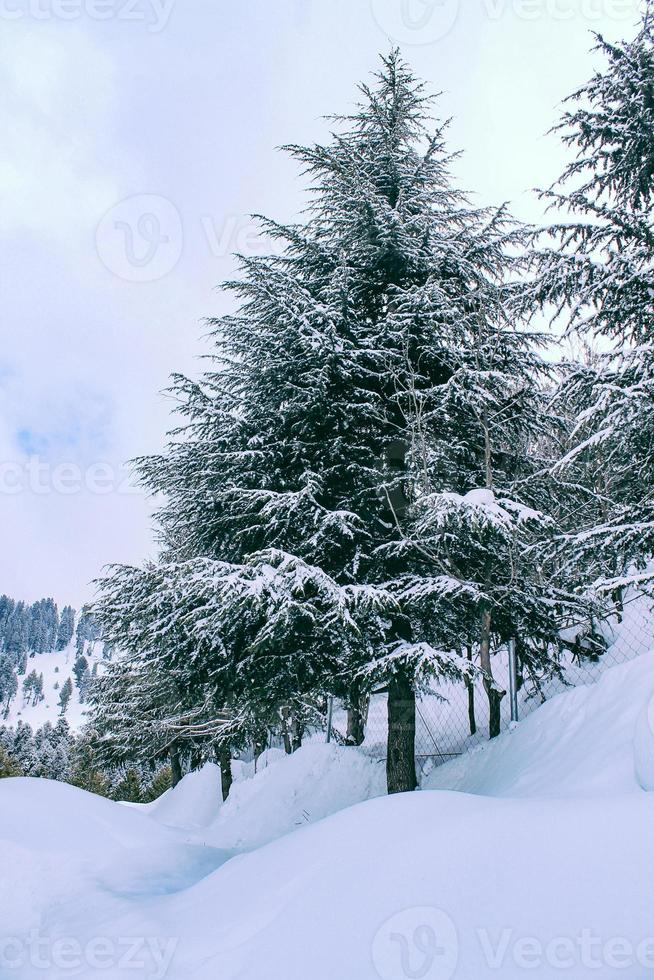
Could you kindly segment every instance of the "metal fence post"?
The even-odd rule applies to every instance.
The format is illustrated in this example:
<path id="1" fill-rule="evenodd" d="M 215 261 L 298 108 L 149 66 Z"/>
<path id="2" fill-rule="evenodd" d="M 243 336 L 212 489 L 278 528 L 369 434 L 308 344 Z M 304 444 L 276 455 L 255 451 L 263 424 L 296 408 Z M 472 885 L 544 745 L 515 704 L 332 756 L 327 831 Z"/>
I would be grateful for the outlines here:
<path id="1" fill-rule="evenodd" d="M 509 641 L 508 647 L 509 649 L 509 675 L 510 697 L 511 721 L 516 723 L 519 719 L 518 700 L 518 681 L 516 644 L 515 637 Z"/>

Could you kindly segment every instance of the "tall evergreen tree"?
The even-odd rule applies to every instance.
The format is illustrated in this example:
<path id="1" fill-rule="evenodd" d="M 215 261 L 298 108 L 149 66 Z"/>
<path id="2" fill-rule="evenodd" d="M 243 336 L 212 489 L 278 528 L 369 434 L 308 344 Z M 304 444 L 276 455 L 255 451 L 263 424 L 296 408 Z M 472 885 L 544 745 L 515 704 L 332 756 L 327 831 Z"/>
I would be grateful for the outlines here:
<path id="1" fill-rule="evenodd" d="M 242 304 L 236 313 L 215 321 L 216 367 L 197 383 L 178 377 L 174 386 L 186 421 L 163 456 L 139 461 L 144 483 L 167 498 L 159 515 L 164 545 L 160 562 L 145 569 L 118 569 L 102 586 L 97 612 L 107 639 L 133 657 L 109 669 L 102 684 L 113 715 L 125 713 L 125 684 L 130 672 L 145 672 L 148 680 L 134 696 L 142 718 L 181 717 L 192 708 L 195 726 L 221 721 L 210 731 L 219 740 L 282 716 L 289 704 L 320 705 L 320 695 L 329 691 L 356 705 L 373 684 L 387 687 L 389 708 L 388 783 L 390 792 L 414 789 L 415 690 L 431 677 L 462 678 L 472 667 L 457 651 L 459 630 L 469 634 L 472 611 L 481 637 L 485 594 L 472 592 L 468 578 L 427 563 L 404 532 L 421 490 L 416 434 L 429 453 L 432 482 L 441 494 L 485 486 L 484 412 L 491 412 L 494 363 L 487 357 L 475 374 L 466 344 L 482 351 L 508 331 L 511 255 L 522 236 L 504 211 L 474 210 L 452 183 L 445 125 L 431 122 L 431 99 L 393 52 L 352 116 L 335 120 L 337 130 L 327 146 L 289 148 L 306 173 L 312 196 L 305 225 L 283 226 L 261 219 L 271 239 L 282 246 L 272 256 L 241 259 L 241 279 L 229 285 Z M 505 345 L 504 377 L 518 365 L 521 379 L 528 367 L 530 339 L 512 333 Z M 525 393 L 512 384 L 511 409 L 518 414 Z M 475 402 L 467 388 L 482 380 L 485 385 Z M 497 439 L 490 452 L 496 466 L 500 451 Z"/>
<path id="2" fill-rule="evenodd" d="M 0 779 L 5 778 L 21 776 L 23 775 L 21 768 L 17 761 L 8 753 L 4 745 L 0 744 Z"/>
<path id="3" fill-rule="evenodd" d="M 64 715 L 73 692 L 73 685 L 70 677 L 68 677 L 62 687 L 60 692 L 59 703 L 61 710 L 61 715 Z"/>
<path id="4" fill-rule="evenodd" d="M 63 607 L 59 624 L 56 642 L 56 647 L 57 651 L 61 651 L 65 649 L 71 641 L 73 637 L 75 628 L 75 611 L 70 605 Z"/>
<path id="5" fill-rule="evenodd" d="M 13 661 L 10 656 L 4 654 L 0 656 L 0 711 L 1 709 L 5 718 L 8 715 L 11 702 L 17 693 L 18 687 L 18 681 L 15 670 Z"/>
<path id="6" fill-rule="evenodd" d="M 594 341 L 597 351 L 593 359 L 570 367 L 559 395 L 567 413 L 577 415 L 567 448 L 557 468 L 573 482 L 582 484 L 586 502 L 574 528 L 562 543 L 562 560 L 580 570 L 601 591 L 617 600 L 627 584 L 648 588 L 654 584 L 654 449 L 654 225 L 651 218 L 654 190 L 654 26 L 650 2 L 636 39 L 613 45 L 597 35 L 597 49 L 605 66 L 568 99 L 570 106 L 558 128 L 575 155 L 556 186 L 544 195 L 557 209 L 572 216 L 548 229 L 557 245 L 538 250 L 539 276 L 535 297 L 542 304 L 553 304 L 558 313 L 570 310 L 570 330 Z"/>

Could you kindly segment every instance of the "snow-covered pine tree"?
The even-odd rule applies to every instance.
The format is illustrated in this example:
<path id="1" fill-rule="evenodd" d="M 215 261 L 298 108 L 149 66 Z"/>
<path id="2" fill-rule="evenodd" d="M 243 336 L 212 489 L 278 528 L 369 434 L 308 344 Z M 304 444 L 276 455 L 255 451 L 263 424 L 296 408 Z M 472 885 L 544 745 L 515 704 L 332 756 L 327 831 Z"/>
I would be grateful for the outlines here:
<path id="1" fill-rule="evenodd" d="M 37 674 L 36 670 L 32 670 L 26 677 L 23 682 L 22 688 L 24 701 L 23 704 L 30 704 L 34 706 L 44 699 L 43 688 L 43 674 Z"/>
<path id="2" fill-rule="evenodd" d="M 18 681 L 12 657 L 6 654 L 0 655 L 0 708 L 5 718 L 8 715 L 11 702 L 17 693 L 18 687 Z"/>
<path id="3" fill-rule="evenodd" d="M 172 786 L 172 778 L 171 767 L 168 765 L 162 765 L 156 772 L 153 778 L 142 794 L 142 801 L 146 803 L 155 801 Z"/>
<path id="4" fill-rule="evenodd" d="M 131 767 L 127 769 L 123 778 L 116 786 L 113 793 L 113 798 L 119 801 L 137 803 L 141 802 L 141 784 L 138 772 L 135 768 Z"/>
<path id="5" fill-rule="evenodd" d="M 450 351 L 452 371 L 447 383 L 439 387 L 429 405 L 421 404 L 415 414 L 417 422 L 410 455 L 411 501 L 398 525 L 404 531 L 403 549 L 414 553 L 418 561 L 414 588 L 419 595 L 425 595 L 425 579 L 430 573 L 443 583 L 452 582 L 452 598 L 444 591 L 443 603 L 427 611 L 449 627 L 448 646 L 478 657 L 489 702 L 491 738 L 500 734 L 502 690 L 494 683 L 491 653 L 515 637 L 522 667 L 531 673 L 558 672 L 561 627 L 583 615 L 584 605 L 573 589 L 567 587 L 550 555 L 555 524 L 549 513 L 551 482 L 543 480 L 543 436 L 557 423 L 548 410 L 547 370 L 537 351 L 544 339 L 516 326 L 515 299 L 521 301 L 521 290 L 495 283 L 478 272 L 471 280 L 470 315 L 457 324 L 458 346 Z M 502 254 L 495 259 L 494 268 L 501 268 Z"/>
<path id="6" fill-rule="evenodd" d="M 61 710 L 61 715 L 64 716 L 73 692 L 73 686 L 71 678 L 68 676 L 62 687 L 60 692 L 59 703 Z"/>
<path id="7" fill-rule="evenodd" d="M 71 606 L 67 605 L 62 610 L 56 640 L 56 649 L 60 651 L 64 650 L 68 645 L 73 637 L 75 626 L 75 611 Z"/>
<path id="8" fill-rule="evenodd" d="M 604 57 L 604 67 L 568 99 L 570 106 L 558 128 L 564 141 L 576 153 L 557 185 L 544 195 L 556 209 L 571 216 L 547 229 L 556 241 L 555 247 L 542 247 L 537 254 L 539 279 L 535 295 L 540 304 L 553 304 L 557 313 L 570 310 L 570 331 L 593 339 L 597 350 L 592 360 L 568 370 L 560 396 L 568 410 L 578 412 L 569 448 L 557 466 L 574 483 L 580 473 L 587 475 L 585 490 L 593 492 L 596 506 L 583 508 L 587 520 L 564 538 L 562 560 L 574 566 L 603 593 L 619 601 L 621 590 L 630 583 L 647 589 L 654 581 L 654 458 L 654 224 L 651 217 L 654 194 L 654 28 L 651 3 L 647 3 L 643 24 L 634 40 L 613 45 L 597 35 L 597 51 Z"/>
<path id="9" fill-rule="evenodd" d="M 443 389 L 459 370 L 463 338 L 502 310 L 508 255 L 520 237 L 504 212 L 475 211 L 452 184 L 445 125 L 431 122 L 431 101 L 395 52 L 390 55 L 352 117 L 338 118 L 330 145 L 290 148 L 307 175 L 311 192 L 307 223 L 288 227 L 264 220 L 264 227 L 278 246 L 272 256 L 242 259 L 241 278 L 230 286 L 242 303 L 236 314 L 214 321 L 217 365 L 197 383 L 178 377 L 175 386 L 186 419 L 164 456 L 139 461 L 144 483 L 167 498 L 159 517 L 166 547 L 156 568 L 118 569 L 102 586 L 98 614 L 107 639 L 157 668 L 156 677 L 137 663 L 107 671 L 105 718 L 121 704 L 121 670 L 146 670 L 151 714 L 170 702 L 157 694 L 165 676 L 180 684 L 199 721 L 210 722 L 220 705 L 242 724 L 268 719 L 291 702 L 315 702 L 327 690 L 356 702 L 365 686 L 384 684 L 389 696 L 388 790 L 414 789 L 415 687 L 427 676 L 461 677 L 470 668 L 454 647 L 459 614 L 469 631 L 469 582 L 433 572 L 405 543 L 401 524 L 412 493 L 411 455 L 418 413 L 429 449 L 447 441 L 449 472 L 441 475 L 438 488 L 456 490 L 461 483 L 454 464 L 480 451 L 479 431 L 466 416 L 443 429 Z"/>
<path id="10" fill-rule="evenodd" d="M 4 594 L 0 596 L 0 652 L 6 649 L 7 630 L 9 620 L 14 608 L 15 604 L 14 600 Z"/>
<path id="11" fill-rule="evenodd" d="M 86 729 L 76 739 L 71 740 L 70 757 L 70 770 L 69 781 L 74 785 L 89 792 L 104 796 L 109 796 L 110 785 L 107 774 L 103 771 L 99 762 L 94 741 L 94 733 Z"/>
<path id="12" fill-rule="evenodd" d="M 174 785 L 182 776 L 182 760 L 192 755 L 201 761 L 213 760 L 216 730 L 223 727 L 228 690 L 228 671 L 224 669 L 218 684 L 219 659 L 203 634 L 203 626 L 192 630 L 192 618 L 195 608 L 186 606 L 191 592 L 186 586 L 186 564 L 180 570 L 174 562 L 162 563 L 141 569 L 117 568 L 111 577 L 102 582 L 102 596 L 96 611 L 104 626 L 103 638 L 116 644 L 122 655 L 108 663 L 91 688 L 90 699 L 99 755 L 102 762 L 109 765 L 170 759 Z M 229 737 L 230 745 L 242 747 L 253 733 L 242 731 L 243 721 L 232 713 Z"/>
<path id="13" fill-rule="evenodd" d="M 17 658 L 28 651 L 29 630 L 29 609 L 23 601 L 18 601 L 14 606 L 8 618 L 5 637 L 5 647 L 6 651 L 13 654 Z"/>
<path id="14" fill-rule="evenodd" d="M 13 737 L 12 744 L 9 748 L 10 753 L 17 761 L 24 773 L 30 771 L 34 761 L 33 751 L 34 747 L 33 736 L 33 731 L 30 725 L 20 720 L 13 732 Z"/>
<path id="15" fill-rule="evenodd" d="M 22 776 L 23 773 L 21 768 L 17 761 L 8 753 L 4 745 L 0 743 L 0 779 L 5 778 Z"/>

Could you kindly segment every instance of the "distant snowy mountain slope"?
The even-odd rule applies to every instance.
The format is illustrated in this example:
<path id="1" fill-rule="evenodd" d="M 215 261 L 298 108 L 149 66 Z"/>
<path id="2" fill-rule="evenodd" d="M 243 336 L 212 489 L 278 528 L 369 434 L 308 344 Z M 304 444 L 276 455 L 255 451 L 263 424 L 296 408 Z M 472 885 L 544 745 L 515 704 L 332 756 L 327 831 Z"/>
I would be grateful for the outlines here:
<path id="1" fill-rule="evenodd" d="M 80 702 L 80 689 L 76 683 L 73 669 L 76 658 L 75 644 L 71 643 L 65 650 L 38 654 L 27 659 L 27 675 L 32 671 L 43 675 L 43 699 L 35 704 L 23 695 L 22 684 L 26 675 L 20 676 L 18 691 L 10 703 L 8 715 L 0 714 L 0 724 L 14 726 L 20 721 L 27 723 L 34 729 L 41 727 L 44 723 L 49 722 L 54 725 L 62 715 L 60 701 L 61 691 L 67 679 L 71 678 L 72 690 L 64 715 L 72 731 L 80 730 L 86 719 L 87 705 Z M 84 655 L 89 663 L 90 672 L 96 664 L 100 671 L 103 665 L 102 643 L 86 644 Z"/>

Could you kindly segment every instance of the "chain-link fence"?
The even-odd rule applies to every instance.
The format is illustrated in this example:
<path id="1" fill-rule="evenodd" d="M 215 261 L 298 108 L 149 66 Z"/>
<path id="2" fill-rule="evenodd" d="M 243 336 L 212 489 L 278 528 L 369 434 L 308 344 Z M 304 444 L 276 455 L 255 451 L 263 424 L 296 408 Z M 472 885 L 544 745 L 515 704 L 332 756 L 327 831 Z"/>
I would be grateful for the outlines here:
<path id="1" fill-rule="evenodd" d="M 571 687 L 595 683 L 607 669 L 627 662 L 654 648 L 654 613 L 651 600 L 643 596 L 635 596 L 625 602 L 622 614 L 602 626 L 601 633 L 606 645 L 600 651 L 584 646 L 583 639 L 576 651 L 561 656 L 562 679 L 525 675 L 518 694 L 519 718 L 523 718 L 545 701 Z M 489 739 L 489 721 L 488 698 L 480 680 L 468 688 L 463 682 L 442 684 L 418 699 L 416 722 L 416 757 L 419 767 L 423 770 L 442 763 Z M 364 750 L 380 760 L 386 756 L 387 721 L 386 695 L 378 694 L 371 697 L 368 709 Z M 507 649 L 501 648 L 492 659 L 495 682 L 508 693 L 509 687 L 509 657 Z M 333 728 L 337 738 L 344 736 L 346 725 L 345 713 L 336 706 L 333 718 Z M 505 731 L 511 723 L 509 696 L 502 699 L 502 727 Z"/>

